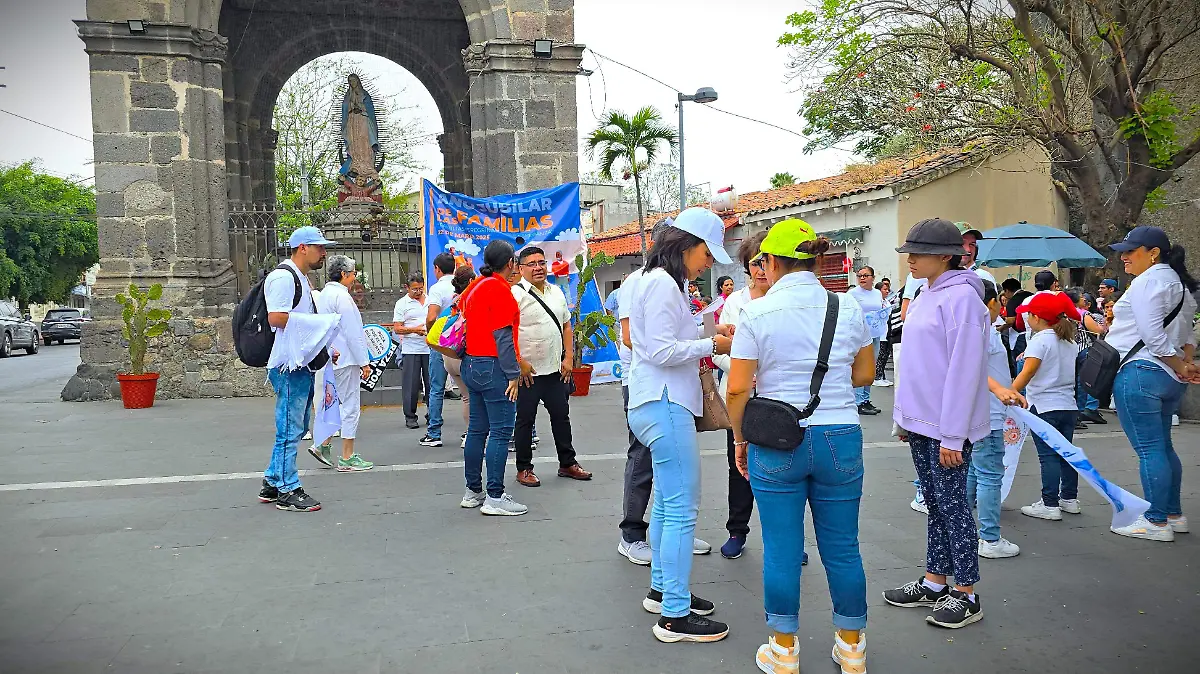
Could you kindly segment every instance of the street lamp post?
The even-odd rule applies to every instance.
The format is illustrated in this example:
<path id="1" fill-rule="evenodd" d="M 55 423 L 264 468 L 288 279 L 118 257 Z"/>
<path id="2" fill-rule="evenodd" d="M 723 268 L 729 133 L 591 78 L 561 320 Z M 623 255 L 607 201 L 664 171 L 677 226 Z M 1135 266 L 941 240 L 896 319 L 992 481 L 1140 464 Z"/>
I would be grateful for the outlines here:
<path id="1" fill-rule="evenodd" d="M 686 206 L 686 185 L 684 161 L 684 124 L 683 103 L 689 101 L 704 104 L 709 104 L 719 99 L 716 91 L 709 87 L 704 87 L 697 90 L 694 95 L 678 94 L 678 142 L 680 185 L 679 195 L 681 212 Z"/>

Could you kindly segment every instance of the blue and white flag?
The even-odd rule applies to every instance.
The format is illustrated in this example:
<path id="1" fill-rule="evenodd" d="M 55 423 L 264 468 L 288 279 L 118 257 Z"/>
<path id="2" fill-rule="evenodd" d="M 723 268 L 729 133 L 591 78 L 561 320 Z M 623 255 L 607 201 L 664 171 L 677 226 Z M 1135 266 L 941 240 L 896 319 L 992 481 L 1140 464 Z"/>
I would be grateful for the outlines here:
<path id="1" fill-rule="evenodd" d="M 316 392 L 316 415 L 313 422 L 313 432 L 314 444 L 319 446 L 326 442 L 341 428 L 340 407 L 333 371 L 333 365 L 330 361 L 322 371 L 322 379 L 323 385 Z"/>
<path id="2" fill-rule="evenodd" d="M 1010 406 L 1007 411 L 1017 421 L 1025 424 L 1034 433 L 1076 469 L 1080 476 L 1109 502 L 1113 509 L 1112 527 L 1117 528 L 1130 525 L 1150 507 L 1150 503 L 1107 481 L 1090 462 L 1084 451 L 1068 441 L 1052 426 L 1027 410 Z"/>
<path id="3" fill-rule="evenodd" d="M 864 318 L 872 338 L 879 339 L 886 337 L 887 332 L 888 318 L 891 312 L 891 308 L 886 306 L 879 310 L 868 312 L 864 312 Z"/>
<path id="4" fill-rule="evenodd" d="M 1010 492 L 1016 473 L 1017 466 L 1022 449 L 1029 434 L 1029 426 L 1012 417 L 1012 410 L 1021 408 L 1007 407 L 1009 414 L 1006 418 L 1003 432 L 1004 442 L 1004 449 L 1003 462 L 1004 470 L 1001 487 L 1001 503 L 1006 500 Z"/>

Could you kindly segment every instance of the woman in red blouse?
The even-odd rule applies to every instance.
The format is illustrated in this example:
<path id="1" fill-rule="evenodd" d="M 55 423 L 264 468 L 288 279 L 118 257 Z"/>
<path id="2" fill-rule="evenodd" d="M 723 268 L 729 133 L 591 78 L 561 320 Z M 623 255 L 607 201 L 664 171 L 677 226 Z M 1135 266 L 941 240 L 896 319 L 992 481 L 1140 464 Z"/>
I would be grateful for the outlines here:
<path id="1" fill-rule="evenodd" d="M 521 361 L 517 338 L 521 314 L 511 291 L 511 279 L 515 277 L 516 257 L 512 245 L 503 240 L 493 240 L 485 247 L 480 275 L 463 293 L 460 302 L 466 326 L 466 354 L 462 361 L 461 374 L 469 396 L 469 422 L 464 452 L 466 492 L 460 505 L 465 508 L 481 507 L 482 514 L 513 516 L 527 513 L 527 507 L 516 502 L 504 489 L 504 471 L 515 422 L 515 404 L 519 379 L 530 371 L 528 364 Z M 482 474 L 486 438 L 487 492 L 483 491 Z"/>

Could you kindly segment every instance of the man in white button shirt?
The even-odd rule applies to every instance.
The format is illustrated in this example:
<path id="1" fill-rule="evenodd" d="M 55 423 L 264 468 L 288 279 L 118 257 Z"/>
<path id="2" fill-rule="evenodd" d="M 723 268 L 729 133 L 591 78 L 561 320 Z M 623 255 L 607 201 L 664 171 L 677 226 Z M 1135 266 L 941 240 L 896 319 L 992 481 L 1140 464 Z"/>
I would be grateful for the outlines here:
<path id="1" fill-rule="evenodd" d="M 402 383 L 403 405 L 406 427 L 410 429 L 418 429 L 417 410 L 419 398 L 423 390 L 428 401 L 430 388 L 429 365 L 429 349 L 425 340 L 427 312 L 424 301 L 424 279 L 422 275 L 414 272 L 408 278 L 408 293 L 395 303 L 393 332 L 401 337 Z"/>
<path id="2" fill-rule="evenodd" d="M 557 285 L 547 282 L 547 261 L 543 250 L 535 245 L 521 249 L 518 260 L 522 280 L 511 288 L 520 309 L 520 324 L 518 338 L 521 359 L 532 365 L 533 375 L 523 378 L 518 391 L 514 437 L 516 456 L 517 482 L 528 487 L 540 486 L 540 480 L 533 471 L 532 456 L 533 429 L 539 403 L 544 403 L 549 414 L 559 462 L 558 476 L 579 480 L 590 480 L 593 475 L 579 466 L 572 443 L 567 383 L 571 380 L 573 361 L 573 345 L 570 313 L 565 295 Z"/>

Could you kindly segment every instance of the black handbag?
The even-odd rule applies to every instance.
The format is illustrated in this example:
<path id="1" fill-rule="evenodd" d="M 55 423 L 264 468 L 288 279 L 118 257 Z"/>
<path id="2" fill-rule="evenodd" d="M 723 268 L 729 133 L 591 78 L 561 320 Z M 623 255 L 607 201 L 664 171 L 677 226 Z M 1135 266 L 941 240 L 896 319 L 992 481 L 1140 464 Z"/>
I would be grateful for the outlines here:
<path id="1" fill-rule="evenodd" d="M 755 395 L 747 402 L 742 421 L 743 436 L 749 442 L 759 446 L 780 450 L 793 450 L 804 441 L 805 429 L 799 422 L 811 416 L 821 402 L 819 391 L 829 366 L 829 357 L 836 325 L 839 306 L 838 296 L 826 290 L 828 296 L 826 314 L 817 359 L 810 386 L 810 399 L 804 409 L 800 410 L 785 402 Z"/>
<path id="2" fill-rule="evenodd" d="M 1078 374 L 1082 388 L 1090 395 L 1099 400 L 1107 400 L 1111 395 L 1115 378 L 1121 367 L 1140 351 L 1145 345 L 1144 341 L 1138 341 L 1123 359 L 1119 356 L 1119 352 L 1105 341 L 1099 340 L 1092 344 L 1080 365 Z M 1182 309 L 1184 302 L 1182 298 L 1179 304 L 1165 317 L 1163 325 L 1164 330 L 1178 316 Z"/>

